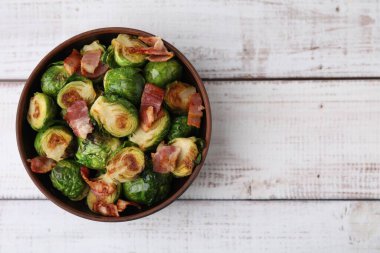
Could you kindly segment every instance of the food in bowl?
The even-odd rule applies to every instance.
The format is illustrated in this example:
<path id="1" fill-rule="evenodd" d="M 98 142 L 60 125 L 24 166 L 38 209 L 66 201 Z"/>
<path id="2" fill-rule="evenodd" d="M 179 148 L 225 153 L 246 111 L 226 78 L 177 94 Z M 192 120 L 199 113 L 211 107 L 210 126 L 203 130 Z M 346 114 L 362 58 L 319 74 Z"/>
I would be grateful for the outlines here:
<path id="1" fill-rule="evenodd" d="M 198 137 L 204 110 L 202 98 L 193 85 L 182 81 L 183 67 L 172 52 L 168 51 L 160 37 L 139 37 L 126 34 L 118 34 L 107 47 L 96 40 L 80 48 L 74 49 L 61 61 L 51 63 L 41 77 L 41 91 L 36 92 L 29 102 L 27 118 L 31 128 L 38 132 L 33 143 L 38 156 L 29 158 L 31 172 L 48 174 L 52 186 L 70 201 L 83 201 L 92 212 L 106 216 L 118 217 L 128 208 L 148 207 L 167 198 L 174 180 L 191 175 L 195 166 L 200 163 L 205 141 Z"/>

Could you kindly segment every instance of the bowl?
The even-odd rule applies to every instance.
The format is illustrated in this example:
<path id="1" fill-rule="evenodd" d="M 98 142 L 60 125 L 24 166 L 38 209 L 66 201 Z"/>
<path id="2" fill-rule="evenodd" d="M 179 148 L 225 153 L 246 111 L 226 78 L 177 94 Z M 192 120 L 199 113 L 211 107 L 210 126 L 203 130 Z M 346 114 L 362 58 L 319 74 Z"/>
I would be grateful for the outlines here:
<path id="1" fill-rule="evenodd" d="M 61 60 L 68 56 L 73 48 L 81 48 L 83 45 L 88 44 L 95 40 L 99 40 L 102 44 L 110 44 L 111 40 L 121 33 L 139 36 L 152 36 L 152 34 L 131 28 L 111 27 L 109 28 L 102 28 L 85 32 L 75 36 L 63 42 L 46 55 L 36 66 L 27 80 L 24 87 L 19 100 L 16 119 L 16 135 L 18 148 L 20 156 L 26 171 L 34 183 L 43 194 L 56 205 L 77 216 L 91 220 L 107 222 L 115 222 L 128 221 L 144 217 L 152 214 L 162 209 L 170 204 L 182 195 L 195 179 L 199 173 L 204 163 L 210 143 L 211 133 L 211 114 L 210 105 L 207 93 L 203 83 L 200 77 L 195 69 L 186 57 L 177 49 L 166 41 L 164 42 L 169 51 L 173 51 L 178 59 L 182 64 L 184 68 L 184 81 L 196 86 L 197 90 L 201 95 L 205 108 L 200 135 L 206 142 L 202 155 L 202 160 L 200 164 L 194 168 L 193 172 L 189 177 L 173 180 L 172 190 L 166 199 L 152 206 L 143 208 L 138 211 L 131 208 L 122 213 L 120 217 L 107 217 L 91 212 L 86 205 L 84 201 L 75 202 L 68 199 L 53 187 L 47 174 L 36 174 L 31 171 L 26 160 L 37 155 L 33 145 L 36 133 L 29 125 L 26 119 L 29 101 L 34 93 L 41 90 L 40 83 L 41 76 L 47 68 L 50 63 Z"/>

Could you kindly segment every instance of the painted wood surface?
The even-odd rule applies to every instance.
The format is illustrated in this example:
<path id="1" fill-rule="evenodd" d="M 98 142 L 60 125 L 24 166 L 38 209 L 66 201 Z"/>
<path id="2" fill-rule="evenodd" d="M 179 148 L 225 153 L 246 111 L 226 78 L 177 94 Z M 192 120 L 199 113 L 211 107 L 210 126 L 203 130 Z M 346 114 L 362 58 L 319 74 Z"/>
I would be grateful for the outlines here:
<path id="1" fill-rule="evenodd" d="M 379 24 L 380 18 L 379 1 L 365 0 L 339 1 L 307 0 L 276 1 L 246 0 L 194 1 L 190 0 L 170 1 L 147 1 L 99 0 L 95 1 L 81 0 L 70 1 L 56 0 L 14 0 L 2 1 L 0 11 L 1 20 L 0 29 L 3 37 L 0 41 L 0 79 L 25 79 L 40 59 L 59 43 L 76 34 L 94 28 L 114 26 L 132 27 L 148 31 L 161 36 L 174 44 L 187 56 L 199 71 L 203 78 L 216 78 L 315 77 L 350 77 L 379 76 L 380 60 L 380 35 Z"/>
<path id="2" fill-rule="evenodd" d="M 378 252 L 380 248 L 380 202 L 297 202 L 279 201 L 275 202 L 235 201 L 178 201 L 162 211 L 144 219 L 126 223 L 100 223 L 88 221 L 74 216 L 63 211 L 48 201 L 0 201 L 0 252 L 22 253 L 27 252 L 161 252 L 169 253 L 174 252 L 248 252 L 285 253 L 346 252 Z"/>
<path id="3" fill-rule="evenodd" d="M 187 199 L 333 199 L 380 198 L 380 84 L 378 80 L 334 81 L 314 81 L 215 81 L 205 82 L 211 103 L 213 116 L 213 130 L 211 147 L 204 167 L 199 176 L 182 198 Z M 0 109 L 3 119 L 0 123 L 0 135 L 3 143 L 0 147 L 0 151 L 3 168 L 0 180 L 0 197 L 5 199 L 22 198 L 43 198 L 26 174 L 20 162 L 15 141 L 14 125 L 16 105 L 24 82 L 2 82 L 0 86 Z"/>

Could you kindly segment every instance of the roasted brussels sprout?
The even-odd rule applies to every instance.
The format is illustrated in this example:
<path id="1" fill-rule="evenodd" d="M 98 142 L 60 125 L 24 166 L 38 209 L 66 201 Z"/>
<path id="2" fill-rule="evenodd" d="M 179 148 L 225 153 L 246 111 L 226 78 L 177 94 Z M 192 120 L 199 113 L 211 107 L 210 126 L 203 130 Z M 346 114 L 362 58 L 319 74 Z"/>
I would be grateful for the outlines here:
<path id="1" fill-rule="evenodd" d="M 176 117 L 172 122 L 172 124 L 169 132 L 167 138 L 170 141 L 176 138 L 184 137 L 188 137 L 192 135 L 193 132 L 195 132 L 196 128 L 192 126 L 187 125 L 187 116 L 178 116 L 180 117 Z"/>
<path id="2" fill-rule="evenodd" d="M 129 135 L 137 129 L 138 125 L 138 113 L 136 108 L 130 102 L 125 99 L 112 95 L 108 96 L 99 96 L 96 100 L 92 106 L 90 110 L 90 114 L 102 129 L 103 127 L 107 132 L 116 137 L 124 137 Z"/>
<path id="3" fill-rule="evenodd" d="M 56 161 L 59 161 L 71 155 L 74 147 L 75 147 L 74 137 L 70 130 L 63 126 L 58 125 L 56 126 L 52 126 L 42 130 L 38 133 L 35 139 L 34 145 L 36 150 L 39 155 L 48 157 Z"/>
<path id="4" fill-rule="evenodd" d="M 164 62 L 150 62 L 146 65 L 144 70 L 145 74 L 145 79 L 148 83 L 152 83 L 160 87 L 165 87 L 167 84 L 172 82 L 181 78 L 183 70 L 183 69 L 180 63 L 174 59 Z"/>
<path id="5" fill-rule="evenodd" d="M 106 72 L 104 79 L 104 89 L 106 94 L 113 94 L 127 99 L 135 105 L 139 105 L 145 82 L 144 79 L 140 73 L 139 74 L 140 70 L 134 68 L 128 67 L 122 67 L 120 68 L 112 69 Z"/>
<path id="6" fill-rule="evenodd" d="M 63 65 L 63 62 L 58 62 L 51 65 L 42 76 L 41 81 L 41 88 L 43 92 L 44 93 L 50 96 L 55 97 L 56 97 L 59 91 L 64 87 L 69 76 L 69 74 L 65 69 Z"/>
<path id="7" fill-rule="evenodd" d="M 194 137 L 190 137 L 188 138 L 178 138 L 174 139 L 170 142 L 169 143 L 170 145 L 179 147 L 181 149 L 177 162 L 176 167 L 172 173 L 177 177 L 184 177 L 190 175 L 192 172 L 194 165 L 199 153 L 198 148 L 196 144 L 197 139 Z"/>
<path id="8" fill-rule="evenodd" d="M 120 182 L 125 182 L 133 179 L 137 177 L 141 173 L 145 166 L 144 154 L 139 148 L 135 147 L 125 147 L 118 151 L 111 157 L 106 166 L 107 172 L 106 172 L 109 177 Z"/>
<path id="9" fill-rule="evenodd" d="M 94 169 L 105 169 L 107 160 L 111 153 L 117 149 L 121 144 L 119 139 L 110 136 L 106 134 L 103 134 L 99 132 L 95 132 L 87 137 L 87 139 L 78 138 L 78 149 L 75 155 L 78 162 L 84 165 L 89 168 Z"/>
<path id="10" fill-rule="evenodd" d="M 160 200 L 164 199 L 170 191 L 171 181 L 172 177 L 170 173 L 164 174 L 155 173 L 150 169 L 145 169 L 141 174 L 141 176 L 136 179 L 128 181 L 122 184 L 123 188 L 123 193 L 126 198 L 131 201 L 149 206 Z"/>
<path id="11" fill-rule="evenodd" d="M 87 82 L 83 81 L 74 81 L 69 83 L 59 91 L 57 98 L 57 102 L 59 106 L 63 109 L 67 109 L 70 105 L 76 101 L 80 100 L 84 100 L 89 105 L 93 103 L 96 97 L 96 93 L 94 89 L 91 81 L 87 79 L 88 80 Z"/>
<path id="12" fill-rule="evenodd" d="M 133 47 L 146 47 L 146 45 L 141 41 L 129 35 L 123 34 L 119 34 L 117 38 L 113 39 L 111 43 L 114 49 L 114 57 L 117 64 L 124 67 L 125 66 L 135 67 L 142 66 L 145 62 L 145 58 L 146 56 L 144 54 L 134 53 L 133 54 L 129 53 L 127 49 Z"/>
<path id="13" fill-rule="evenodd" d="M 166 88 L 165 95 L 164 99 L 166 104 L 169 108 L 171 112 L 179 114 L 187 114 L 189 107 L 190 96 L 195 93 L 196 93 L 196 89 L 192 86 L 182 82 L 176 81 L 174 82 L 169 84 Z"/>
<path id="14" fill-rule="evenodd" d="M 82 178 L 80 172 L 80 164 L 72 160 L 63 160 L 58 162 L 51 172 L 50 177 L 53 186 L 58 190 L 64 195 L 70 199 L 74 201 L 78 201 L 83 199 L 87 195 L 89 188 Z"/>
<path id="15" fill-rule="evenodd" d="M 101 45 L 97 39 L 95 42 L 94 40 L 91 44 L 83 46 L 83 48 L 81 50 L 81 54 L 83 54 L 88 51 L 99 50 L 103 53 L 105 52 L 105 46 Z"/>
<path id="16" fill-rule="evenodd" d="M 101 59 L 103 63 L 108 65 L 111 69 L 120 67 L 116 62 L 114 56 L 114 50 L 112 45 L 110 45 L 107 49 L 105 53 L 103 54 Z"/>
<path id="17" fill-rule="evenodd" d="M 101 201 L 106 204 L 110 204 L 115 203 L 118 199 L 120 195 L 121 189 L 121 184 L 116 182 L 105 176 L 100 176 L 99 178 L 95 179 L 95 181 L 100 180 L 107 184 L 111 184 L 115 185 L 112 187 L 116 187 L 116 191 L 115 191 L 111 194 L 104 196 L 101 197 Z M 90 190 L 87 196 L 86 202 L 90 210 L 96 213 L 100 213 L 96 210 L 96 204 L 99 200 L 99 197 Z"/>
<path id="18" fill-rule="evenodd" d="M 36 92 L 32 98 L 30 100 L 28 112 L 27 117 L 27 119 L 29 123 L 34 130 L 39 130 L 46 126 L 46 124 L 54 118 L 57 112 L 55 103 L 53 99 L 43 93 Z"/>
<path id="19" fill-rule="evenodd" d="M 144 151 L 149 150 L 159 144 L 166 136 L 169 131 L 170 125 L 170 118 L 169 114 L 165 109 L 164 111 L 164 115 L 153 123 L 153 124 L 149 130 L 145 132 L 142 128 L 141 125 L 139 127 L 129 138 L 130 141 L 136 144 Z"/>

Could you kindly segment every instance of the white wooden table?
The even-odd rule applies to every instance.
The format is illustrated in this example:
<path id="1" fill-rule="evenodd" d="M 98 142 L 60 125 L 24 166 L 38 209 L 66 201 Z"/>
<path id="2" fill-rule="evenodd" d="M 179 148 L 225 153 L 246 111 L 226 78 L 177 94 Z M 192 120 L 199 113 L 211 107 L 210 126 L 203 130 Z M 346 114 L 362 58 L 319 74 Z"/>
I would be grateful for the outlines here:
<path id="1" fill-rule="evenodd" d="M 0 0 L 0 159 L 0 252 L 227 252 L 378 252 L 380 248 L 380 186 L 380 2 L 368 0 L 335 1 L 311 0 L 232 0 L 176 1 L 100 0 L 96 1 Z M 127 223 L 111 224 L 91 222 L 67 213 L 45 199 L 28 177 L 20 162 L 15 139 L 15 110 L 25 80 L 39 60 L 56 45 L 71 36 L 90 29 L 108 26 L 123 26 L 145 30 L 164 37 L 188 56 L 204 79 L 212 106 L 213 118 L 213 133 L 211 146 L 206 163 L 199 177 L 185 194 L 171 206 L 147 218 Z"/>

